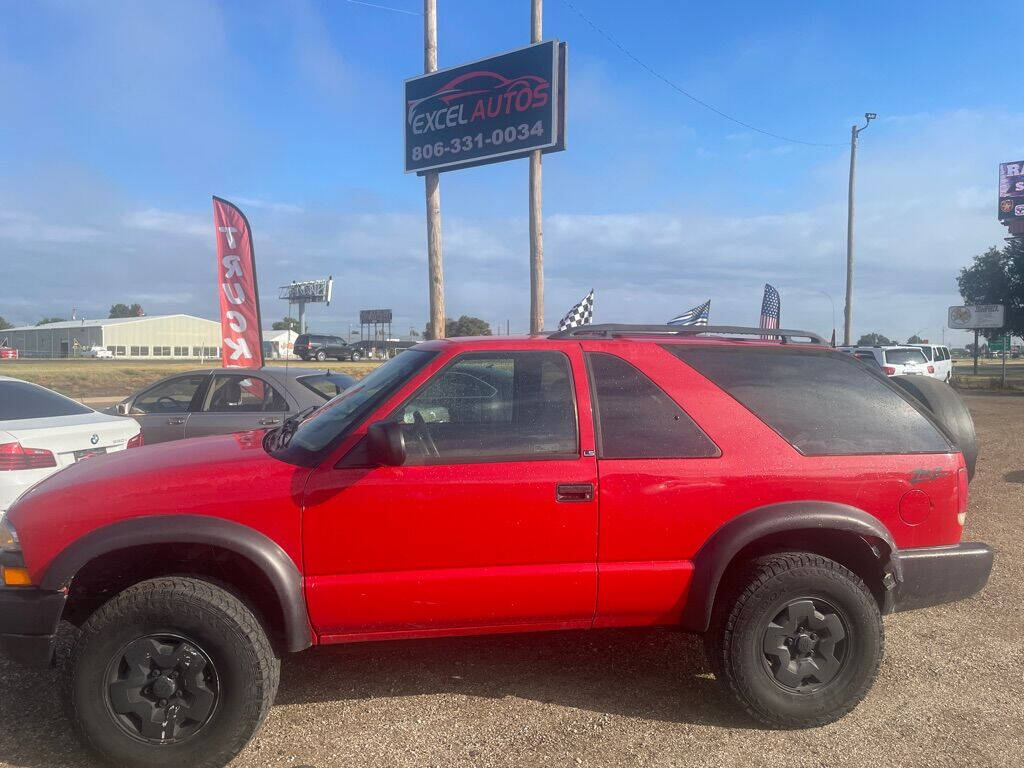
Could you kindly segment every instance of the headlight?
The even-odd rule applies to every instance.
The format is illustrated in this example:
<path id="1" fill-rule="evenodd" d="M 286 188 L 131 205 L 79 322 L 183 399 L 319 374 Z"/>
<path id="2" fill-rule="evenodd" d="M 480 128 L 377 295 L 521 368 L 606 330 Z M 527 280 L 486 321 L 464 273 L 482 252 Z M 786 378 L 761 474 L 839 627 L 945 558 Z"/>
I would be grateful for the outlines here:
<path id="1" fill-rule="evenodd" d="M 0 520 L 0 551 L 9 552 L 21 552 L 20 543 L 16 532 L 4 515 Z"/>

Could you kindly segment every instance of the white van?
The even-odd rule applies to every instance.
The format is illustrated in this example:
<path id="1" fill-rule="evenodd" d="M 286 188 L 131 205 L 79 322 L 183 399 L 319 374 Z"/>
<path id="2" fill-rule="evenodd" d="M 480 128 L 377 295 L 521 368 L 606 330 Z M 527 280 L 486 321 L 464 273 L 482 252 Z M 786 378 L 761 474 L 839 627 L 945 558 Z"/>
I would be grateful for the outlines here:
<path id="1" fill-rule="evenodd" d="M 952 368 L 952 362 L 950 352 L 947 346 L 941 345 L 918 344 L 909 346 L 920 347 L 934 372 L 928 373 L 933 377 L 944 381 L 949 382 L 951 378 Z"/>

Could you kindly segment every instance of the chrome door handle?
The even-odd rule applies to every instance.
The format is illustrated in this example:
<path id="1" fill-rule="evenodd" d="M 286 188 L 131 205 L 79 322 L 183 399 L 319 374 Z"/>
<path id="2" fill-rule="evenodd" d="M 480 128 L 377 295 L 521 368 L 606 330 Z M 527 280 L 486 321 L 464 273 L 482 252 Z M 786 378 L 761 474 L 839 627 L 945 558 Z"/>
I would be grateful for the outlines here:
<path id="1" fill-rule="evenodd" d="M 280 423 L 280 418 L 262 418 L 257 420 L 260 425 L 272 425 Z"/>
<path id="2" fill-rule="evenodd" d="M 175 417 L 167 419 L 167 425 L 180 425 L 184 424 L 186 420 L 185 417 Z"/>

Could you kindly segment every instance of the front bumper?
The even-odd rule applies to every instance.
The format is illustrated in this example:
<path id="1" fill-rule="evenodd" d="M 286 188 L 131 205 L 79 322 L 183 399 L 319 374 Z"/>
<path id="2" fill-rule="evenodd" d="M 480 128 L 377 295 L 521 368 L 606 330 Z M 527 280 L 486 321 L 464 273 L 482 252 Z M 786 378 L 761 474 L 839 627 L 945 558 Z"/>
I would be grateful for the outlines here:
<path id="1" fill-rule="evenodd" d="M 969 597 L 982 589 L 988 581 L 994 560 L 994 553 L 987 545 L 980 543 L 961 543 L 952 546 L 914 548 L 901 550 L 892 556 L 899 561 L 898 572 L 902 575 L 894 588 L 892 611 L 912 610 L 952 602 Z"/>
<path id="2" fill-rule="evenodd" d="M 53 657 L 56 630 L 66 601 L 66 593 L 62 591 L 50 591 L 29 587 L 17 587 L 7 588 L 0 586 L 0 653 L 24 666 L 35 667 L 49 667 Z M 1 555 L 4 565 L 15 565 L 13 555 Z"/>

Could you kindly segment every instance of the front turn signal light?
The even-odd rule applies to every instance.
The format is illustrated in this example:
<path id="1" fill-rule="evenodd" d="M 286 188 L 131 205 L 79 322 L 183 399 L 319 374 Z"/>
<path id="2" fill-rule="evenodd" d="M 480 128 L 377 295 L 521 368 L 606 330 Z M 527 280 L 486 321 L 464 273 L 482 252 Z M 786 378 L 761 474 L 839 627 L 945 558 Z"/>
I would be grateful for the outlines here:
<path id="1" fill-rule="evenodd" d="M 32 586 L 32 581 L 27 569 L 22 567 L 15 567 L 1 566 L 0 570 L 2 570 L 2 577 L 4 586 L 13 587 L 17 587 Z"/>

